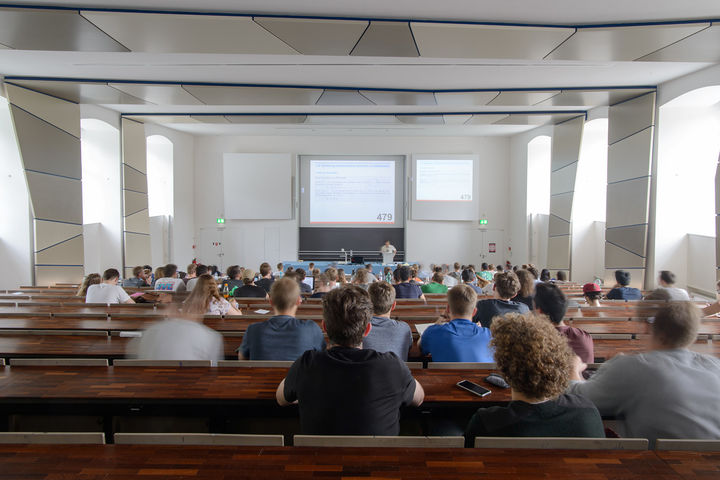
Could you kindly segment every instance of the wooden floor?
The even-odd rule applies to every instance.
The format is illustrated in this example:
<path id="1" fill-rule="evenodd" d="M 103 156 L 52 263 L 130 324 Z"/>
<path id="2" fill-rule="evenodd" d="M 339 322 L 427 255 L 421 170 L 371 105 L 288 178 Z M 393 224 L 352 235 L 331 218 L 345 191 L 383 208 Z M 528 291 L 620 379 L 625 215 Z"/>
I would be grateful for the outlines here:
<path id="1" fill-rule="evenodd" d="M 629 451 L 453 449 L 262 447 L 129 446 L 123 445 L 88 446 L 26 445 L 0 445 L 0 479 L 48 480 L 61 479 L 105 480 L 174 479 L 224 480 L 250 478 L 259 480 L 284 478 L 303 479 L 335 478 L 420 480 L 424 479 L 445 480 L 466 478 L 588 480 L 635 479 L 671 480 L 694 479 L 717 479 L 720 475 L 720 453 Z"/>

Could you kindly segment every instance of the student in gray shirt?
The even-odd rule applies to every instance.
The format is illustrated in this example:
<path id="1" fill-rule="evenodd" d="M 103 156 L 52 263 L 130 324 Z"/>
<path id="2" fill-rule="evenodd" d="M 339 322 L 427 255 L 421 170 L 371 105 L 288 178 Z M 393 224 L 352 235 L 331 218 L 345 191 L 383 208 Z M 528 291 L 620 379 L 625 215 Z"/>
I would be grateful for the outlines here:
<path id="1" fill-rule="evenodd" d="M 390 314 L 395 306 L 395 290 L 392 285 L 384 281 L 371 283 L 368 289 L 372 302 L 374 312 L 371 323 L 371 331 L 363 340 L 363 348 L 370 349 L 383 353 L 388 352 L 395 353 L 401 360 L 406 361 L 408 357 L 408 353 L 412 344 L 412 335 L 410 327 L 407 323 L 390 319 Z"/>
<path id="2" fill-rule="evenodd" d="M 581 373 L 585 367 L 578 359 L 571 377 L 573 381 L 567 392 L 586 396 L 595 404 L 602 415 L 614 416 L 620 420 L 621 436 L 648 438 L 652 449 L 657 438 L 686 439 L 720 439 L 720 412 L 718 400 L 720 396 L 720 360 L 714 357 L 697 353 L 688 349 L 696 340 L 700 320 L 699 309 L 691 302 L 675 302 L 658 312 L 652 325 L 651 352 L 635 355 L 618 355 L 602 365 L 588 381 L 582 381 Z"/>

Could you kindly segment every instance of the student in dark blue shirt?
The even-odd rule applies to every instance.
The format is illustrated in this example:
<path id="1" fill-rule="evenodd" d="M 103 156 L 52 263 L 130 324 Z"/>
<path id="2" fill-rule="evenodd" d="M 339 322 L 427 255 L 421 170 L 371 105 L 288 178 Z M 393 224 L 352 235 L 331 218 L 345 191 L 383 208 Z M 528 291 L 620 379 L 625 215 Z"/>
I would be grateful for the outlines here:
<path id="1" fill-rule="evenodd" d="M 414 283 L 410 283 L 411 273 L 410 268 L 406 266 L 401 266 L 396 271 L 398 282 L 394 287 L 396 291 L 396 299 L 406 298 L 413 299 L 419 298 L 425 300 L 424 294 L 418 285 Z"/>
<path id="2" fill-rule="evenodd" d="M 472 322 L 477 296 L 473 289 L 466 285 L 457 285 L 448 291 L 447 298 L 448 304 L 446 313 L 448 318 L 451 319 L 448 323 L 432 325 L 426 329 L 421 338 L 420 346 L 423 354 L 430 354 L 434 362 L 494 362 L 493 352 L 489 345 L 491 337 L 490 330 Z"/>
<path id="3" fill-rule="evenodd" d="M 242 343 L 239 349 L 238 356 L 240 360 L 283 360 L 294 361 L 307 350 L 323 350 L 325 346 L 324 336 L 319 326 L 313 320 L 299 320 L 294 316 L 301 301 L 299 285 L 294 279 L 285 276 L 273 283 L 270 293 L 270 302 L 275 315 L 266 321 L 252 324 L 248 327 Z"/>
<path id="4" fill-rule="evenodd" d="M 642 300 L 642 294 L 640 290 L 636 288 L 628 287 L 631 280 L 630 272 L 620 270 L 616 270 L 615 275 L 617 283 L 614 288 L 609 291 L 606 297 L 607 299 L 620 300 Z"/>

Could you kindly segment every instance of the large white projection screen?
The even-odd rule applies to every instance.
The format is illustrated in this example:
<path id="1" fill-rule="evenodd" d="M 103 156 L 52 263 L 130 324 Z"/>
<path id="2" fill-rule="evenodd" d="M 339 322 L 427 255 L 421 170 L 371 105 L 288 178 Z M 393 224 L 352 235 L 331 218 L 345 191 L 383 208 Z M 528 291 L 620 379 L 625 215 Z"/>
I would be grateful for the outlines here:
<path id="1" fill-rule="evenodd" d="M 307 156 L 300 156 L 301 174 L 300 200 L 301 206 L 301 227 L 402 227 L 404 223 L 402 218 L 404 185 L 403 164 L 404 156 Z"/>
<path id="2" fill-rule="evenodd" d="M 423 154 L 413 156 L 412 167 L 412 173 L 411 218 L 415 220 L 461 220 L 474 221 L 478 219 L 479 201 L 477 191 L 479 176 L 479 158 L 475 155 Z"/>
<path id="3" fill-rule="evenodd" d="M 290 153 L 272 154 L 227 153 L 223 155 L 224 205 L 224 215 L 226 219 L 276 219 L 280 220 L 292 218 L 292 157 Z M 216 192 L 210 191 L 207 195 L 212 195 Z"/>

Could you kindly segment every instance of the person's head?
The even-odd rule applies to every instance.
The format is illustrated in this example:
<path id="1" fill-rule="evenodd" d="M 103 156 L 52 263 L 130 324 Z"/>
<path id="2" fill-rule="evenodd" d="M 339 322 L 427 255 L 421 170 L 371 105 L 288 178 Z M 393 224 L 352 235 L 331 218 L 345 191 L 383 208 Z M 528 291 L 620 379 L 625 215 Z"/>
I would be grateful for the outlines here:
<path id="1" fill-rule="evenodd" d="M 541 313 L 546 314 L 553 324 L 559 324 L 563 319 L 567 310 L 567 300 L 561 289 L 555 285 L 550 283 L 540 283 L 536 285 L 534 298 L 533 301 L 536 309 Z"/>
<path id="2" fill-rule="evenodd" d="M 389 273 L 392 273 L 392 268 L 387 266 L 383 268 L 383 274 L 386 275 Z"/>
<path id="3" fill-rule="evenodd" d="M 373 306 L 373 311 L 375 315 L 386 315 L 390 313 L 395 306 L 396 294 L 394 287 L 390 284 L 384 281 L 375 282 L 369 286 L 368 290 Z"/>
<path id="4" fill-rule="evenodd" d="M 529 297 L 533 295 L 534 288 L 535 286 L 534 277 L 528 270 L 520 269 L 515 273 L 520 283 L 520 289 L 518 295 L 521 297 Z"/>
<path id="5" fill-rule="evenodd" d="M 236 280 L 240 278 L 241 272 L 240 268 L 237 264 L 232 266 L 228 267 L 226 273 L 229 279 L 234 280 Z"/>
<path id="6" fill-rule="evenodd" d="M 166 277 L 165 276 L 164 271 L 164 267 L 159 267 L 155 270 L 154 275 L 155 280 Z"/>
<path id="7" fill-rule="evenodd" d="M 97 273 L 91 273 L 85 277 L 76 294 L 76 296 L 85 296 L 87 292 L 88 287 L 96 284 L 100 284 L 102 277 Z"/>
<path id="8" fill-rule="evenodd" d="M 336 269 L 332 267 L 329 267 L 323 272 L 327 275 L 331 282 L 336 282 L 338 277 L 338 273 Z"/>
<path id="9" fill-rule="evenodd" d="M 166 277 L 173 278 L 177 277 L 177 273 L 178 269 L 177 265 L 173 264 L 166 264 L 164 268 L 164 272 Z"/>
<path id="10" fill-rule="evenodd" d="M 418 270 L 413 266 L 414 267 L 410 267 L 410 276 L 411 280 L 416 279 L 418 274 Z"/>
<path id="11" fill-rule="evenodd" d="M 485 262 L 484 261 L 481 265 L 481 270 L 483 271 L 487 271 L 488 269 L 488 264 Z"/>
<path id="12" fill-rule="evenodd" d="M 287 313 L 294 314 L 294 312 L 301 302 L 300 289 L 298 283 L 292 279 L 283 277 L 273 283 L 270 290 L 270 302 L 276 314 L 280 314 Z"/>
<path id="13" fill-rule="evenodd" d="M 242 276 L 242 281 L 244 285 L 249 285 L 253 284 L 256 274 L 252 269 L 247 268 L 243 271 Z"/>
<path id="14" fill-rule="evenodd" d="M 308 274 L 315 276 L 319 275 L 321 272 L 319 268 L 315 268 L 310 271 L 308 271 Z"/>
<path id="15" fill-rule="evenodd" d="M 557 271 L 556 275 L 556 279 L 559 281 L 563 282 L 567 282 L 567 274 L 565 271 L 559 270 L 561 271 Z"/>
<path id="16" fill-rule="evenodd" d="M 333 288 L 333 284 L 325 274 L 321 274 L 315 277 L 314 284 L 315 292 L 328 292 Z"/>
<path id="17" fill-rule="evenodd" d="M 369 333 L 371 320 L 373 315 L 373 305 L 368 292 L 358 286 L 346 285 L 329 291 L 323 298 L 323 324 L 331 343 L 337 345 L 349 347 L 361 346 L 363 337 Z"/>
<path id="18" fill-rule="evenodd" d="M 196 274 L 198 277 L 202 275 L 210 273 L 209 272 L 209 267 L 203 264 L 198 264 L 196 270 Z"/>
<path id="19" fill-rule="evenodd" d="M 390 241 L 388 240 L 386 240 L 384 244 L 387 246 L 388 246 L 390 245 Z"/>
<path id="20" fill-rule="evenodd" d="M 140 266 L 137 266 L 133 268 L 133 277 L 137 278 L 144 279 L 146 278 L 145 271 L 144 267 Z"/>
<path id="21" fill-rule="evenodd" d="M 459 262 L 454 262 L 453 267 L 455 271 L 459 271 L 461 267 L 461 266 Z"/>
<path id="22" fill-rule="evenodd" d="M 661 285 L 666 286 L 671 286 L 675 284 L 675 274 L 670 271 L 666 270 L 664 270 L 660 272 L 659 278 Z"/>
<path id="23" fill-rule="evenodd" d="M 433 268 L 433 272 L 442 273 L 442 266 L 434 266 Z"/>
<path id="24" fill-rule="evenodd" d="M 645 296 L 643 300 L 669 301 L 671 300 L 671 295 L 669 291 L 665 288 L 657 288 Z"/>
<path id="25" fill-rule="evenodd" d="M 355 272 L 355 276 L 353 282 L 355 284 L 360 284 L 360 285 L 369 283 L 369 274 L 368 270 L 364 269 L 359 269 Z"/>
<path id="26" fill-rule="evenodd" d="M 528 264 L 526 268 L 534 277 L 535 279 L 539 279 L 539 272 L 537 268 L 533 265 L 532 264 Z"/>
<path id="27" fill-rule="evenodd" d="M 474 314 L 477 302 L 477 295 L 474 289 L 467 285 L 463 284 L 459 284 L 448 290 L 447 297 L 448 310 L 452 318 L 471 319 Z"/>
<path id="28" fill-rule="evenodd" d="M 630 272 L 621 270 L 616 270 L 615 272 L 615 276 L 617 283 L 621 286 L 625 286 L 629 285 L 631 281 L 631 277 Z"/>
<path id="29" fill-rule="evenodd" d="M 278 263 L 276 266 L 277 271 L 282 272 L 283 272 L 284 267 L 283 263 Z"/>
<path id="30" fill-rule="evenodd" d="M 530 313 L 524 315 L 510 313 L 494 319 L 490 328 L 492 336 L 491 344 L 495 349 L 494 357 L 498 368 L 512 389 L 531 399 L 539 400 L 556 398 L 566 390 L 574 360 L 574 354 L 568 345 L 567 339 L 554 328 L 552 324 L 537 315 Z"/>
<path id="31" fill-rule="evenodd" d="M 501 265 L 497 265 L 496 267 L 496 271 L 499 272 L 503 272 L 504 270 L 503 266 Z"/>
<path id="32" fill-rule="evenodd" d="M 473 282 L 476 278 L 474 271 L 470 269 L 464 269 L 461 274 L 461 278 L 463 282 L 468 283 Z"/>
<path id="33" fill-rule="evenodd" d="M 498 297 L 505 300 L 515 297 L 520 289 L 520 282 L 515 272 L 507 272 L 497 273 L 494 278 L 495 283 L 494 288 Z"/>
<path id="34" fill-rule="evenodd" d="M 490 271 L 495 271 L 495 267 L 494 264 L 490 264 L 489 263 L 488 268 Z"/>
<path id="35" fill-rule="evenodd" d="M 205 273 L 198 276 L 195 286 L 183 305 L 183 311 L 190 314 L 203 315 L 208 312 L 208 308 L 212 299 L 220 300 L 221 299 L 215 279 L 209 273 Z"/>
<path id="36" fill-rule="evenodd" d="M 286 271 L 286 273 L 290 273 L 295 271 L 293 270 L 295 270 L 293 266 L 289 266 Z"/>
<path id="37" fill-rule="evenodd" d="M 295 270 L 295 275 L 296 279 L 298 282 L 302 282 L 306 277 L 306 273 L 304 269 L 300 268 L 299 268 Z"/>
<path id="38" fill-rule="evenodd" d="M 118 270 L 114 268 L 111 268 L 104 271 L 102 279 L 103 283 L 112 283 L 116 284 L 118 282 L 119 278 L 120 275 Z"/>
<path id="39" fill-rule="evenodd" d="M 189 278 L 194 278 L 197 274 L 197 264 L 192 263 L 187 266 L 186 271 L 186 277 Z"/>
<path id="40" fill-rule="evenodd" d="M 346 277 L 344 269 L 337 269 L 337 281 L 341 284 L 347 283 Z"/>
<path id="41" fill-rule="evenodd" d="M 598 284 L 594 283 L 587 283 L 583 285 L 583 294 L 588 302 L 594 302 L 599 301 L 602 297 L 602 289 Z"/>
<path id="42" fill-rule="evenodd" d="M 411 276 L 411 272 L 409 267 L 405 266 L 401 266 L 396 270 L 398 279 L 401 282 L 406 282 L 410 280 Z"/>
<path id="43" fill-rule="evenodd" d="M 444 280 L 444 275 L 440 272 L 434 272 L 432 276 L 432 282 L 440 284 L 442 284 Z"/>
<path id="44" fill-rule="evenodd" d="M 541 273 L 540 274 L 540 280 L 543 282 L 549 282 L 551 279 L 550 271 L 547 269 L 542 269 Z"/>
<path id="45" fill-rule="evenodd" d="M 267 277 L 272 274 L 272 270 L 270 264 L 266 262 L 264 262 L 260 265 L 259 270 L 261 278 L 262 277 Z"/>
<path id="46" fill-rule="evenodd" d="M 691 302 L 672 302 L 672 303 L 658 311 L 652 324 L 652 332 L 653 342 L 657 348 L 664 349 L 673 349 L 684 348 L 694 343 L 697 338 L 700 321 L 700 310 L 696 305 Z"/>
<path id="47" fill-rule="evenodd" d="M 313 271 L 315 266 L 314 262 L 310 262 L 308 265 L 308 269 L 311 273 Z"/>
<path id="48" fill-rule="evenodd" d="M 372 264 L 369 263 L 365 265 L 365 269 L 370 273 L 372 273 L 373 269 Z"/>

